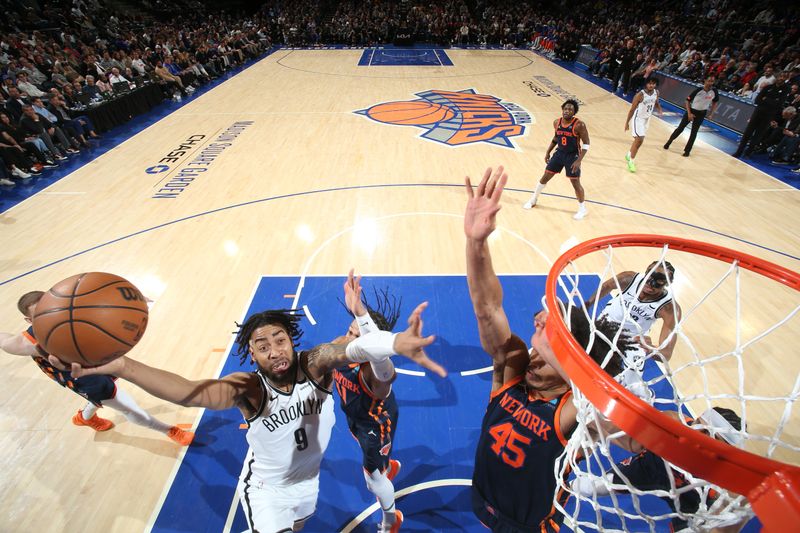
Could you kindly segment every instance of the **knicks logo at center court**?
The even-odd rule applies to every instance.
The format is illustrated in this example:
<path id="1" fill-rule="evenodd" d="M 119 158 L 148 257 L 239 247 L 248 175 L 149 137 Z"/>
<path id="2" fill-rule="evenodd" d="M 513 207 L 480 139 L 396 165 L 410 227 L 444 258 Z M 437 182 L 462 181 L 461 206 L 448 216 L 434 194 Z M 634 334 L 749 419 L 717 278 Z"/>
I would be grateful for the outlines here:
<path id="1" fill-rule="evenodd" d="M 531 115 L 519 105 L 503 101 L 499 98 L 491 95 L 478 94 L 472 89 L 454 92 L 439 90 L 431 90 L 415 94 L 420 98 L 414 100 L 379 103 L 367 109 L 354 111 L 380 123 L 403 126 L 414 126 L 425 130 L 419 137 L 452 146 L 483 142 L 514 149 L 516 147 L 512 139 L 526 134 L 528 125 L 532 123 Z"/>

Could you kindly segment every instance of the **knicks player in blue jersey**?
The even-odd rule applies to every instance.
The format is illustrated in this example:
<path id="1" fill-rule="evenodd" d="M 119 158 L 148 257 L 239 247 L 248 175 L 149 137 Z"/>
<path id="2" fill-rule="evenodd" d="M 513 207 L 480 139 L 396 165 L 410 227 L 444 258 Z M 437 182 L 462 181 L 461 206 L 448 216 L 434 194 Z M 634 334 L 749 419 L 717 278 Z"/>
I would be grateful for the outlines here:
<path id="1" fill-rule="evenodd" d="M 382 509 L 382 519 L 378 533 L 395 533 L 400 530 L 403 519 L 402 513 L 395 509 L 394 487 L 392 481 L 400 469 L 400 462 L 390 458 L 398 421 L 398 406 L 391 386 L 397 375 L 390 360 L 384 369 L 368 362 L 334 370 L 334 377 L 342 409 L 346 415 L 349 429 L 361 448 L 363 472 L 368 489 L 375 495 Z M 399 317 L 399 301 L 390 299 L 388 292 L 376 293 L 375 309 L 368 305 L 361 291 L 360 277 L 355 277 L 351 269 L 344 285 L 345 305 L 354 317 L 345 336 L 341 340 L 348 342 L 376 330 L 391 331 Z M 437 369 L 437 373 L 444 377 L 444 369 Z"/>
<path id="2" fill-rule="evenodd" d="M 562 117 L 554 121 L 555 134 L 546 152 L 545 158 L 546 168 L 531 198 L 522 206 L 526 209 L 530 209 L 537 205 L 539 196 L 549 181 L 563 169 L 573 186 L 579 203 L 578 210 L 573 218 L 577 220 L 583 219 L 588 212 L 585 206 L 585 193 L 580 181 L 581 171 L 581 163 L 589 149 L 590 144 L 587 125 L 576 116 L 580 106 L 576 100 L 568 99 L 562 105 Z M 555 154 L 550 154 L 556 148 Z"/>
<path id="3" fill-rule="evenodd" d="M 557 484 L 554 469 L 567 441 L 577 424 L 577 408 L 572 402 L 569 382 L 550 348 L 543 328 L 547 315 L 544 310 L 535 316 L 536 331 L 531 340 L 533 348 L 529 351 L 525 342 L 511 331 L 503 305 L 503 290 L 492 266 L 488 238 L 494 229 L 501 195 L 507 179 L 500 166 L 494 174 L 488 168 L 475 192 L 467 176 L 466 187 L 469 199 L 465 212 L 464 229 L 466 237 L 467 279 L 483 349 L 493 358 L 493 371 L 491 393 L 477 446 L 472 484 L 472 509 L 481 522 L 496 533 L 545 532 L 557 531 L 562 518 L 555 510 L 553 503 Z M 585 347 L 589 345 L 591 328 L 583 313 L 574 309 L 570 320 L 573 336 Z M 610 347 L 597 335 L 590 354 L 595 361 L 602 362 Z M 620 325 L 602 320 L 593 326 L 607 338 L 613 339 Z M 622 369 L 621 359 L 615 354 L 603 368 L 613 376 Z M 621 334 L 616 348 L 624 351 L 631 342 L 627 335 Z M 634 444 L 618 441 L 620 445 L 630 448 Z"/>
<path id="4" fill-rule="evenodd" d="M 96 431 L 106 431 L 114 427 L 114 423 L 96 414 L 100 407 L 109 407 L 122 413 L 129 421 L 160 432 L 179 444 L 187 446 L 192 442 L 194 434 L 179 427 L 163 423 L 141 408 L 127 392 L 118 387 L 113 377 L 106 375 L 96 375 L 79 378 L 73 377 L 69 371 L 60 369 L 51 364 L 48 357 L 36 340 L 31 326 L 21 334 L 0 333 L 0 349 L 13 355 L 29 356 L 45 374 L 57 383 L 88 400 L 87 404 L 72 417 L 73 425 L 91 427 Z M 35 307 L 44 294 L 42 291 L 32 291 L 23 295 L 19 300 L 17 306 L 27 322 L 32 323 Z"/>
<path id="5" fill-rule="evenodd" d="M 704 485 L 696 480 L 687 479 L 686 475 L 649 450 L 644 449 L 636 455 L 631 456 L 607 471 L 602 477 L 579 476 L 571 481 L 572 489 L 584 496 L 593 500 L 600 496 L 606 496 L 614 492 L 626 492 L 624 488 L 647 492 L 659 492 L 661 498 L 676 514 L 670 518 L 670 533 L 691 533 L 698 530 L 690 519 L 704 506 L 712 507 L 719 494 L 713 489 L 709 490 L 707 497 L 703 497 Z M 721 407 L 712 407 L 693 420 L 686 420 L 688 425 L 718 440 L 740 448 L 744 445 L 743 428 L 742 420 L 733 410 Z M 712 531 L 716 533 L 738 533 L 745 523 L 733 515 L 725 524 L 716 524 Z M 680 421 L 680 415 L 672 410 L 663 413 Z M 704 508 L 702 514 L 707 517 L 711 514 Z M 688 487 L 694 482 L 694 491 Z"/>

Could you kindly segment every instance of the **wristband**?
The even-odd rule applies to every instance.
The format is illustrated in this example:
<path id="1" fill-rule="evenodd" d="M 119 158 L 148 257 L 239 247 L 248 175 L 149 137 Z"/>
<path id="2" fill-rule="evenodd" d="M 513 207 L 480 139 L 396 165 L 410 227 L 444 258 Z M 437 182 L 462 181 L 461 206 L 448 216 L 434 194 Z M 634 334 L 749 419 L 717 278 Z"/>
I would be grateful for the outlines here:
<path id="1" fill-rule="evenodd" d="M 590 144 L 586 143 L 588 144 L 582 144 L 582 149 L 588 151 L 590 147 Z"/>
<path id="2" fill-rule="evenodd" d="M 356 320 L 358 327 L 360 335 L 364 335 L 380 330 L 377 326 L 368 311 L 362 316 L 356 316 Z"/>
<path id="3" fill-rule="evenodd" d="M 384 331 L 376 331 L 359 337 L 348 344 L 345 351 L 347 359 L 352 362 L 358 363 L 369 362 L 379 362 L 384 361 L 394 354 L 394 339 L 396 334 Z"/>

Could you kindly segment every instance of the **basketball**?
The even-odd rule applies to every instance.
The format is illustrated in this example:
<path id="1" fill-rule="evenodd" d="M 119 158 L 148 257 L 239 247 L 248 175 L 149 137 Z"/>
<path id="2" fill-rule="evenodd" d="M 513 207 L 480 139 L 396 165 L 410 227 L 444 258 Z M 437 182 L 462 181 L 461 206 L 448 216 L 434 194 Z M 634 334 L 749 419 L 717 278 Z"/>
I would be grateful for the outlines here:
<path id="1" fill-rule="evenodd" d="M 37 303 L 33 318 L 34 335 L 43 349 L 66 362 L 77 362 L 84 366 L 95 366 L 103 364 L 126 353 L 138 343 L 145 331 L 148 320 L 148 306 L 142 293 L 126 279 L 109 273 L 91 272 L 72 276 L 56 284 Z"/>
<path id="2" fill-rule="evenodd" d="M 373 119 L 385 123 L 403 125 L 424 125 L 433 124 L 451 119 L 456 115 L 452 110 L 442 105 L 422 100 L 416 101 L 404 101 L 383 103 L 373 106 L 367 111 L 367 115 Z"/>

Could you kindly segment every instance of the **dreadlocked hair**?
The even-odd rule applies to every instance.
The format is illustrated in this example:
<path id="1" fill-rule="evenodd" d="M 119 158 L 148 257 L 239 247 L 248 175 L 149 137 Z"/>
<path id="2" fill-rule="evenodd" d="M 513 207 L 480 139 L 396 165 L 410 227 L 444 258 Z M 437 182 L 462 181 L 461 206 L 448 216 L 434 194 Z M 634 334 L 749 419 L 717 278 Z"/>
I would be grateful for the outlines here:
<path id="1" fill-rule="evenodd" d="M 572 335 L 587 352 L 589 356 L 611 376 L 615 376 L 623 370 L 624 366 L 622 354 L 636 345 L 633 338 L 620 328 L 620 324 L 604 317 L 597 320 L 592 324 L 583 310 L 573 306 L 570 311 L 570 320 L 569 324 Z M 610 352 L 609 360 L 603 364 Z"/>
<path id="2" fill-rule="evenodd" d="M 361 300 L 367 311 L 379 329 L 385 331 L 392 331 L 399 318 L 402 299 L 389 294 L 388 289 L 384 289 L 378 290 L 373 287 L 373 294 L 375 306 L 370 305 L 364 292 L 361 293 Z M 340 299 L 340 303 L 350 312 L 345 303 Z"/>
<path id="3" fill-rule="evenodd" d="M 388 289 L 377 290 L 373 286 L 373 291 L 375 307 L 371 306 L 368 302 L 365 294 L 362 292 L 361 299 L 368 312 L 380 330 L 387 331 L 392 331 L 398 320 L 400 313 L 400 307 L 403 300 L 388 294 Z"/>
<path id="4" fill-rule="evenodd" d="M 237 329 L 235 342 L 238 346 L 236 353 L 240 359 L 240 364 L 244 364 L 249 354 L 249 342 L 255 330 L 266 325 L 276 325 L 284 329 L 292 340 L 292 344 L 294 348 L 298 347 L 300 339 L 304 332 L 299 328 L 298 324 L 304 315 L 301 310 L 293 309 L 281 309 L 279 310 L 269 310 L 254 314 L 247 318 L 243 324 L 236 323 Z"/>

